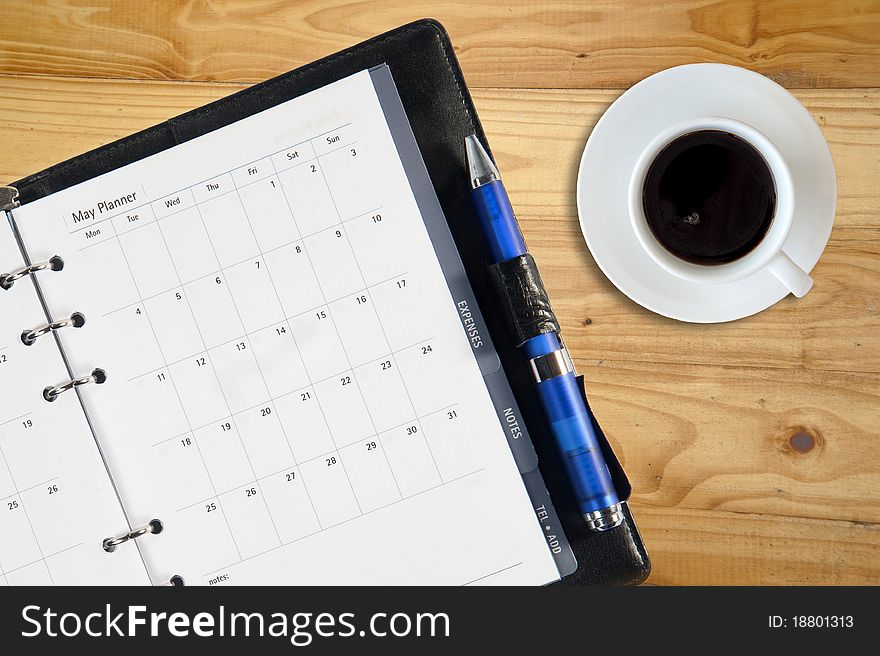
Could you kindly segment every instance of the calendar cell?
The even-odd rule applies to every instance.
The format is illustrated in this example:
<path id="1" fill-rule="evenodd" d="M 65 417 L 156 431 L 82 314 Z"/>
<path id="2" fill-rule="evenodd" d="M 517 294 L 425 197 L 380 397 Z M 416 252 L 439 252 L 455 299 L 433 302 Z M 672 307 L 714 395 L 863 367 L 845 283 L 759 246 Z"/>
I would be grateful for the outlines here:
<path id="1" fill-rule="evenodd" d="M 311 261 L 320 282 L 320 286 L 326 299 L 331 302 L 364 290 L 365 286 L 343 227 L 339 225 L 305 238 L 305 244 Z"/>
<path id="2" fill-rule="evenodd" d="M 316 381 L 335 376 L 350 368 L 348 359 L 340 340 L 329 309 L 325 307 L 293 318 L 290 324 L 311 380 Z"/>
<path id="3" fill-rule="evenodd" d="M 346 146 L 337 149 L 321 157 L 321 163 L 331 194 L 335 200 L 340 217 L 344 221 L 375 210 L 380 206 L 381 181 L 378 177 L 379 168 L 372 165 L 368 152 L 358 143 L 349 142 Z"/>
<path id="4" fill-rule="evenodd" d="M 400 500 L 402 496 L 384 453 L 379 438 L 375 438 L 360 441 L 342 449 L 341 453 L 344 458 L 348 476 L 363 512 L 369 512 Z"/>
<path id="5" fill-rule="evenodd" d="M 461 430 L 465 410 L 459 405 L 455 405 L 421 418 L 420 423 L 424 430 L 426 439 L 439 469 L 444 479 L 449 480 L 472 473 L 478 469 L 484 452 L 483 444 L 466 431 Z"/>
<path id="6" fill-rule="evenodd" d="M 407 252 L 395 252 L 395 257 L 388 257 L 388 244 L 397 243 L 405 243 L 417 236 L 413 223 L 394 213 L 383 208 L 369 212 L 345 223 L 346 232 L 359 265 L 367 286 L 372 286 L 392 278 L 400 278 L 405 272 L 417 267 L 420 262 L 414 261 L 415 255 Z"/>
<path id="7" fill-rule="evenodd" d="M 181 282 L 185 284 L 205 276 L 219 272 L 220 266 L 197 207 L 191 207 L 161 220 L 159 226 L 165 238 Z"/>
<path id="8" fill-rule="evenodd" d="M 245 331 L 233 300 L 230 294 L 225 274 L 210 278 L 203 278 L 185 286 L 185 294 L 200 331 L 205 347 L 210 349 L 237 339 L 244 335 Z"/>
<path id="9" fill-rule="evenodd" d="M 331 311 L 343 345 L 353 367 L 357 367 L 389 354 L 390 348 L 382 326 L 379 320 L 369 291 L 364 291 L 331 304 Z"/>
<path id="10" fill-rule="evenodd" d="M 250 335 L 249 340 L 271 397 L 276 398 L 304 388 L 310 384 L 309 378 L 293 337 L 292 329 L 284 322 Z"/>
<path id="11" fill-rule="evenodd" d="M 435 339 L 418 344 L 396 353 L 396 361 L 400 369 L 401 377 L 410 393 L 414 408 L 419 415 L 423 415 L 456 402 L 457 398 L 455 386 L 456 369 L 449 366 L 451 355 L 446 352 L 446 347 Z"/>
<path id="12" fill-rule="evenodd" d="M 224 494 L 220 498 L 226 517 L 242 558 L 247 558 L 261 553 L 281 545 L 281 540 L 268 509 L 259 484 L 254 483 Z"/>
<path id="13" fill-rule="evenodd" d="M 306 236 L 325 229 L 339 222 L 339 218 L 325 182 L 319 160 L 310 160 L 280 173 L 279 178 L 300 234 Z"/>
<path id="14" fill-rule="evenodd" d="M 64 481 L 60 479 L 50 479 L 21 493 L 20 497 L 27 509 L 27 513 L 31 528 L 44 555 L 56 553 L 71 546 L 70 541 L 72 535 L 76 535 L 81 509 L 77 508 Z"/>
<path id="15" fill-rule="evenodd" d="M 22 490 L 38 484 L 54 476 L 54 473 L 47 473 L 46 463 L 39 461 L 42 454 L 40 442 L 33 436 L 41 436 L 50 430 L 63 429 L 62 425 L 50 425 L 51 419 L 36 413 L 8 423 L 3 429 L 6 438 L 0 444 L 2 455 L 0 459 L 0 479 L 7 479 L 6 494 L 16 494 Z"/>
<path id="16" fill-rule="evenodd" d="M 355 376 L 368 406 L 377 431 L 382 432 L 414 420 L 416 416 L 406 388 L 403 383 L 395 360 L 390 357 L 369 363 L 356 369 Z"/>
<path id="17" fill-rule="evenodd" d="M 289 543 L 316 532 L 321 529 L 305 484 L 297 467 L 288 470 L 261 480 L 261 486 L 268 507 L 274 519 L 276 527 L 283 543 Z"/>
<path id="18" fill-rule="evenodd" d="M 152 447 L 157 457 L 161 457 L 166 464 L 162 473 L 163 484 L 178 502 L 180 507 L 186 507 L 208 497 L 213 496 L 216 492 L 209 477 L 197 443 L 192 433 L 188 432 L 171 437 Z"/>
<path id="19" fill-rule="evenodd" d="M 425 299 L 431 296 L 424 288 L 419 277 L 412 273 L 406 273 L 370 288 L 371 296 L 392 349 L 396 351 L 432 337 L 438 320 Z"/>
<path id="20" fill-rule="evenodd" d="M 3 499 L 0 508 L 0 535 L 5 536 L 0 542 L 0 567 L 9 575 L 10 571 L 24 566 L 42 558 L 42 554 L 39 545 L 32 529 L 21 497 L 17 495 Z"/>
<path id="21" fill-rule="evenodd" d="M 256 237 L 259 249 L 264 253 L 292 243 L 300 239 L 300 235 L 288 205 L 279 179 L 275 175 L 239 188 L 241 199 Z"/>
<path id="22" fill-rule="evenodd" d="M 143 301 L 144 313 L 152 328 L 166 362 L 173 363 L 185 358 L 193 357 L 206 349 L 191 309 L 186 290 L 181 287 Z"/>
<path id="23" fill-rule="evenodd" d="M 74 263 L 65 262 L 65 269 L 69 274 L 74 273 L 83 280 L 87 280 L 88 284 L 79 286 L 80 302 L 87 302 L 94 307 L 103 307 L 111 310 L 128 306 L 140 300 L 137 288 L 127 265 L 124 254 L 117 240 L 110 240 L 88 249 L 89 257 L 81 259 Z M 108 276 L 107 271 L 119 272 L 116 276 Z"/>
<path id="24" fill-rule="evenodd" d="M 424 431 L 417 422 L 382 433 L 379 437 L 400 489 L 405 498 L 441 484 L 442 482 L 437 466 L 425 440 Z"/>
<path id="25" fill-rule="evenodd" d="M 162 378 L 162 372 L 157 373 L 157 380 L 162 384 L 174 385 L 189 423 L 194 428 L 201 427 L 223 418 L 228 417 L 230 413 L 217 378 L 207 359 L 207 353 L 169 366 L 167 380 Z"/>
<path id="26" fill-rule="evenodd" d="M 256 477 L 262 478 L 293 467 L 295 463 L 292 452 L 274 404 L 256 408 L 235 415 L 235 421 Z"/>
<path id="27" fill-rule="evenodd" d="M 180 400 L 167 368 L 163 368 L 142 375 L 130 382 L 129 393 L 136 395 L 145 402 L 132 411 L 130 421 L 142 427 L 147 434 L 153 436 L 153 443 L 187 432 L 190 428 Z M 156 407 L 161 407 L 163 412 L 155 412 Z"/>
<path id="28" fill-rule="evenodd" d="M 221 266 L 225 268 L 259 255 L 259 250 L 246 214 L 237 194 L 233 193 L 201 203 L 199 209 L 212 244 Z"/>
<path id="29" fill-rule="evenodd" d="M 47 435 L 63 434 L 67 427 L 62 419 L 57 419 L 52 412 L 36 412 L 9 423 L 3 429 L 4 438 L 0 445 L 0 471 L 5 471 L 14 483 L 16 493 L 26 490 L 56 476 L 55 469 L 65 463 L 59 461 L 59 453 L 56 448 L 46 453 Z M 75 402 L 67 400 L 68 409 L 74 409 Z"/>
<path id="30" fill-rule="evenodd" d="M 200 573 L 206 574 L 240 561 L 241 554 L 227 522 L 222 504 L 218 498 L 209 498 L 180 511 L 180 523 L 186 525 L 188 537 L 187 548 L 195 551 L 198 555 Z M 165 530 L 172 530 L 171 526 Z"/>
<path id="31" fill-rule="evenodd" d="M 253 482 L 255 477 L 237 430 L 235 422 L 230 418 L 215 423 L 195 431 L 194 435 L 215 489 L 221 494 Z"/>
<path id="32" fill-rule="evenodd" d="M 151 322 L 145 310 L 145 306 L 139 304 L 116 312 L 107 316 L 89 320 L 89 329 L 95 331 L 102 330 L 106 334 L 115 334 L 124 333 L 139 345 L 139 349 L 132 349 L 128 357 L 121 367 L 114 367 L 114 378 L 118 376 L 127 380 L 146 371 L 151 371 L 163 366 L 165 361 L 161 351 Z"/>
<path id="33" fill-rule="evenodd" d="M 285 314 L 289 318 L 317 308 L 325 303 L 323 295 L 308 256 L 301 242 L 285 246 L 274 251 L 265 253 L 264 260 L 267 268 L 273 280 Z"/>
<path id="34" fill-rule="evenodd" d="M 337 448 L 359 441 L 375 433 L 370 415 L 364 403 L 355 377 L 350 371 L 315 384 L 314 388 Z"/>
<path id="35" fill-rule="evenodd" d="M 359 516 L 361 510 L 347 476 L 341 454 L 332 454 L 300 465 L 300 470 L 308 488 L 309 495 L 322 526 L 326 528 Z"/>
<path id="36" fill-rule="evenodd" d="M 226 277 L 234 302 L 247 333 L 251 333 L 283 321 L 286 317 L 275 290 L 275 286 L 263 259 L 260 257 L 252 261 L 248 261 L 226 270 Z"/>
<path id="37" fill-rule="evenodd" d="M 313 389 L 309 388 L 277 399 L 273 402 L 297 462 L 302 463 L 329 453 L 336 449 L 320 405 Z"/>
<path id="38" fill-rule="evenodd" d="M 136 231 L 120 235 L 119 240 L 141 298 L 148 298 L 176 287 L 179 281 L 174 264 L 157 225 L 153 223 Z"/>
<path id="39" fill-rule="evenodd" d="M 233 414 L 266 402 L 269 396 L 258 365 L 254 357 L 249 340 L 242 339 L 211 350 L 209 355 L 210 361 L 206 364 L 215 371 L 230 411 Z"/>

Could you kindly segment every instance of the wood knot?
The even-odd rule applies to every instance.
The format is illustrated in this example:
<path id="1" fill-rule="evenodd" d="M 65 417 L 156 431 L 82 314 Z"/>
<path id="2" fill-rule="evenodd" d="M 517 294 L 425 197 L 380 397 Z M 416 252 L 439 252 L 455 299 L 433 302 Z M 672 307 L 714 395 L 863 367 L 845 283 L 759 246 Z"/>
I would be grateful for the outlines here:
<path id="1" fill-rule="evenodd" d="M 821 432 L 813 426 L 799 425 L 792 425 L 783 429 L 776 439 L 779 450 L 791 456 L 802 457 L 809 455 L 814 456 L 822 452 L 824 445 L 824 438 Z"/>
<path id="2" fill-rule="evenodd" d="M 816 440 L 809 432 L 799 431 L 790 436 L 789 443 L 790 447 L 796 452 L 801 453 L 806 453 L 812 450 L 816 444 Z"/>

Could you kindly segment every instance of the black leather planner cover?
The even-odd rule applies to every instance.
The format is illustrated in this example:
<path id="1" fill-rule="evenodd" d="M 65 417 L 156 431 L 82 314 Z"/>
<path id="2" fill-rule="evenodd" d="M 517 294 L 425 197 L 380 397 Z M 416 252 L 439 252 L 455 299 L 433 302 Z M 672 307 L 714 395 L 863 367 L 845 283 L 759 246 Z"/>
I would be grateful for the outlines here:
<path id="1" fill-rule="evenodd" d="M 504 367 L 532 435 L 541 462 L 540 466 L 579 563 L 577 571 L 562 582 L 573 584 L 636 584 L 646 579 L 650 568 L 648 556 L 628 508 L 624 525 L 605 533 L 591 533 L 585 528 L 552 441 L 525 362 L 505 328 L 503 313 L 493 311 L 494 298 L 488 273 L 485 248 L 465 173 L 464 137 L 474 132 L 487 143 L 445 29 L 436 21 L 422 20 L 399 28 L 105 146 L 66 161 L 14 183 L 24 204 L 156 153 L 360 71 L 385 63 L 389 65 L 414 133 Z M 630 485 L 610 447 L 606 448 L 614 479 L 623 499 L 629 497 Z"/>

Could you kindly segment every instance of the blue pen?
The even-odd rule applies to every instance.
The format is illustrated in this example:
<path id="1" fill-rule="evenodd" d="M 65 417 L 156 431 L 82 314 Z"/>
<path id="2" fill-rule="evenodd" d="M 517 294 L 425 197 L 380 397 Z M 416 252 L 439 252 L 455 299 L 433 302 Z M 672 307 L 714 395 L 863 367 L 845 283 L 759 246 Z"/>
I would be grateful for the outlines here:
<path id="1" fill-rule="evenodd" d="M 623 522 L 623 511 L 578 384 L 570 356 L 558 332 L 544 332 L 527 339 L 520 345 L 528 358 L 539 396 L 576 495 L 581 511 L 590 530 L 603 531 L 616 527 Z M 472 195 L 495 265 L 527 255 L 527 249 L 497 169 L 476 136 L 471 134 L 465 141 Z"/>

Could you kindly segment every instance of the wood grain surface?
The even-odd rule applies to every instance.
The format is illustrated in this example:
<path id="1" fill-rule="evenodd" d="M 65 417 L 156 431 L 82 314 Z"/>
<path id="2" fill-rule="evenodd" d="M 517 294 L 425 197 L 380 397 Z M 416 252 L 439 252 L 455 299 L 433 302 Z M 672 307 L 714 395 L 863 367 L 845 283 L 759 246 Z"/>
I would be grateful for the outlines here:
<path id="1" fill-rule="evenodd" d="M 288 70 L 409 21 L 429 16 L 439 18 L 449 31 L 471 86 L 554 88 L 624 88 L 655 71 L 678 64 L 711 61 L 750 67 L 789 87 L 878 87 L 880 4 L 872 0 L 791 1 L 787 0 L 670 0 L 659 2 L 625 0 L 549 1 L 518 0 L 502 2 L 407 0 L 350 1 L 330 0 L 236 0 L 225 2 L 35 0 L 28 2 L 4 1 L 0 26 L 0 72 L 178 80 L 257 81 Z"/>
<path id="2" fill-rule="evenodd" d="M 393 2 L 220 2 L 152 3 L 57 1 L 4 3 L 0 28 L 0 181 L 12 180 L 215 99 L 417 17 L 433 14 L 448 28 L 529 243 L 544 276 L 579 368 L 585 373 L 594 409 L 622 458 L 634 485 L 633 509 L 655 563 L 650 582 L 661 584 L 880 584 L 880 124 L 880 2 L 612 2 L 403 3 Z M 756 317 L 718 326 L 687 325 L 654 315 L 625 298 L 600 273 L 579 235 L 574 193 L 577 165 L 587 136 L 604 110 L 630 84 L 663 67 L 696 61 L 716 61 L 748 66 L 788 86 L 816 118 L 830 144 L 838 176 L 838 210 L 831 241 L 813 274 L 816 287 L 803 299 L 788 298 Z"/>

